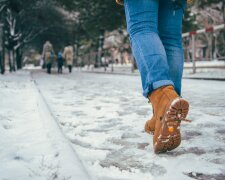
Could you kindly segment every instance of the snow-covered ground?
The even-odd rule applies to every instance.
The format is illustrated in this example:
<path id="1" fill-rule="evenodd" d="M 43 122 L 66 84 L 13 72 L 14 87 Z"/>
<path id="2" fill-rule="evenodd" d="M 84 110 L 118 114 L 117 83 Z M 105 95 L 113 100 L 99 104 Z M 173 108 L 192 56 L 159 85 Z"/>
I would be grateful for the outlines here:
<path id="1" fill-rule="evenodd" d="M 182 145 L 174 151 L 159 155 L 154 155 L 152 147 L 152 136 L 143 132 L 144 122 L 152 116 L 151 107 L 141 95 L 140 78 L 136 76 L 109 75 L 89 73 L 84 73 L 76 71 L 72 74 L 52 75 L 37 70 L 31 73 L 23 71 L 13 75 L 0 76 L 0 92 L 1 96 L 0 113 L 0 133 L 1 137 L 0 156 L 0 179 L 66 179 L 83 180 L 72 175 L 72 169 L 77 168 L 77 163 L 76 152 L 89 172 L 96 175 L 101 180 L 140 180 L 161 179 L 165 180 L 172 179 L 177 180 L 194 179 L 225 179 L 225 82 L 192 80 L 183 80 L 183 95 L 191 104 L 189 118 L 194 121 L 190 124 L 183 124 L 181 129 L 183 137 Z M 56 125 L 52 122 L 56 119 L 63 133 L 69 141 L 69 146 Z M 37 91 L 36 86 L 40 91 L 43 97 L 43 101 L 39 102 L 42 98 Z M 70 149 L 70 145 L 74 148 L 74 152 Z M 85 173 L 86 171 L 82 168 L 81 172 Z M 33 84 L 32 77 L 37 85 Z"/>
<path id="2" fill-rule="evenodd" d="M 7 74 L 3 76 L 0 76 L 0 128 L 0 180 L 28 180 L 32 179 L 43 180 L 59 180 L 80 179 L 85 180 L 90 179 L 88 173 L 82 164 L 68 141 L 61 132 L 60 129 L 49 112 L 47 107 L 38 92 L 33 81 L 31 79 L 29 72 L 19 72 L 15 74 Z"/>
<path id="3" fill-rule="evenodd" d="M 152 137 L 142 131 L 145 121 L 152 115 L 151 108 L 146 99 L 142 97 L 139 77 L 133 76 L 107 75 L 75 72 L 71 75 L 51 75 L 49 76 L 44 73 L 34 73 L 34 78 L 55 115 L 63 131 L 79 155 L 88 165 L 89 170 L 96 174 L 100 180 L 106 180 L 133 179 L 137 180 L 162 179 L 172 179 L 183 180 L 193 177 L 200 179 L 225 179 L 225 88 L 224 82 L 191 80 L 184 80 L 183 84 L 184 86 L 183 96 L 190 101 L 191 107 L 189 118 L 194 121 L 190 124 L 183 124 L 182 127 L 183 140 L 181 146 L 174 151 L 159 155 L 154 154 L 152 148 Z"/>

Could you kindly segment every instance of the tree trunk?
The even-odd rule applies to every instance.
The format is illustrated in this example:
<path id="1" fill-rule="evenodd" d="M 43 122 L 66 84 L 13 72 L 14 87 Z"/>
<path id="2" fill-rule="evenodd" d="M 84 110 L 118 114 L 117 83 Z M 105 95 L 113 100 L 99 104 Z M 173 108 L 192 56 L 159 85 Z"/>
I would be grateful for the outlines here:
<path id="1" fill-rule="evenodd" d="M 3 49 L 1 53 L 0 51 L 0 66 L 1 74 L 4 74 L 5 70 L 5 58 L 4 53 L 5 53 Z"/>
<path id="2" fill-rule="evenodd" d="M 225 3 L 223 3 L 223 19 L 225 23 Z M 225 41 L 225 29 L 223 32 L 224 39 Z"/>
<path id="3" fill-rule="evenodd" d="M 1 65 L 0 63 L 1 69 L 1 74 L 4 74 L 5 72 L 5 42 L 4 29 L 4 25 L 3 27 L 2 42 L 2 47 L 1 58 L 0 56 L 1 60 Z"/>
<path id="4" fill-rule="evenodd" d="M 4 74 L 5 72 L 5 48 L 3 45 L 2 50 L 1 59 L 2 57 L 1 62 L 1 74 Z"/>
<path id="5" fill-rule="evenodd" d="M 0 50 L 0 69 L 2 72 L 2 52 Z"/>
<path id="6" fill-rule="evenodd" d="M 14 71 L 14 55 L 13 50 L 9 50 L 9 68 L 10 72 Z"/>
<path id="7" fill-rule="evenodd" d="M 17 69 L 22 69 L 22 55 L 21 48 L 18 48 L 16 51 L 16 59 Z"/>
<path id="8" fill-rule="evenodd" d="M 16 71 L 16 54 L 14 50 L 13 51 L 13 71 Z"/>

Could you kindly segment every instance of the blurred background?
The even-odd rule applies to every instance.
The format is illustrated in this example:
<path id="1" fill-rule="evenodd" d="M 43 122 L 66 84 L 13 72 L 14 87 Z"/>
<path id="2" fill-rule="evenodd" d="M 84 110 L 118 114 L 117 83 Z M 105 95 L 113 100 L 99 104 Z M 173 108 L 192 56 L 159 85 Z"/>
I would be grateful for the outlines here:
<path id="1" fill-rule="evenodd" d="M 2 75 L 5 70 L 13 71 L 20 69 L 28 64 L 39 66 L 42 58 L 43 45 L 46 41 L 50 41 L 53 46 L 55 53 L 62 51 L 66 45 L 71 44 L 74 48 L 74 66 L 85 67 L 106 67 L 112 64 L 123 64 L 128 65 L 134 70 L 136 67 L 131 52 L 128 35 L 126 31 L 126 27 L 123 6 L 119 6 L 112 0 L 93 0 L 89 2 L 82 0 L 0 0 L 0 65 Z M 185 61 L 191 64 L 186 68 L 192 68 L 191 72 L 196 72 L 196 66 L 195 62 L 200 61 L 208 62 L 215 61 L 208 66 L 224 68 L 224 64 L 215 63 L 216 60 L 221 62 L 225 60 L 225 30 L 224 26 L 225 14 L 225 5 L 224 1 L 218 0 L 195 0 L 194 3 L 185 10 L 183 30 L 183 40 L 185 57 Z"/>

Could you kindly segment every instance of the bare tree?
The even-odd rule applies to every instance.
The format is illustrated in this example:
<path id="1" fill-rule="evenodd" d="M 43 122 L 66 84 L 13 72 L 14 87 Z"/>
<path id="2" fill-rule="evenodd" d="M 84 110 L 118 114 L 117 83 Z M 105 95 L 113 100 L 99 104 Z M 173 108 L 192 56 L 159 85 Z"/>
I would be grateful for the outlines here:
<path id="1" fill-rule="evenodd" d="M 54 5 L 52 1 L 46 0 L 0 0 L 0 12 L 2 15 L 2 20 L 4 23 L 4 33 L 5 39 L 4 43 L 9 53 L 9 61 L 10 71 L 16 70 L 16 66 L 19 70 L 22 66 L 22 55 L 24 46 L 32 41 L 38 36 L 44 32 L 55 26 L 57 22 L 62 22 L 62 14 Z"/>

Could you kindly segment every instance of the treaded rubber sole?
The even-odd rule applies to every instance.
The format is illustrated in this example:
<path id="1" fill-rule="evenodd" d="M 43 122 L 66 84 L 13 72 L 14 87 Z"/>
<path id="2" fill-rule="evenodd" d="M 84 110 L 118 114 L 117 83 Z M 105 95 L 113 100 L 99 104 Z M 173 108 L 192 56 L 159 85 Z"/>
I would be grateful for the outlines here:
<path id="1" fill-rule="evenodd" d="M 181 121 L 185 119 L 188 113 L 189 109 L 189 103 L 185 100 L 181 98 L 175 98 L 169 105 L 167 109 L 164 117 L 162 120 L 162 124 L 159 135 L 157 141 L 154 145 L 154 149 L 155 153 L 161 153 L 173 150 L 179 146 L 181 142 L 181 138 L 180 127 Z"/>

